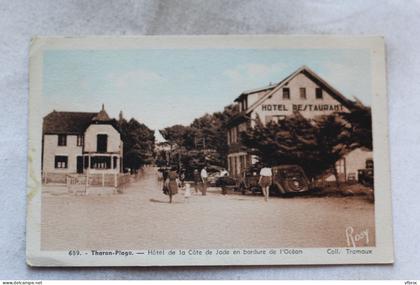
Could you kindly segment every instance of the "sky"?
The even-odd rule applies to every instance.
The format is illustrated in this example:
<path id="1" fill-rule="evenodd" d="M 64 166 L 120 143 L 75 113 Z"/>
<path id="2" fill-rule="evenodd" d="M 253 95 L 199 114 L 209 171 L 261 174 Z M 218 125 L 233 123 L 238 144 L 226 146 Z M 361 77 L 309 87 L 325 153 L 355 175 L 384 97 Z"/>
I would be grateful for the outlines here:
<path id="1" fill-rule="evenodd" d="M 44 52 L 43 75 L 43 116 L 52 111 L 76 111 L 95 112 L 100 110 L 102 103 L 110 116 L 117 118 L 121 109 L 126 119 L 134 118 L 155 130 L 176 124 L 188 125 L 196 118 L 207 113 L 221 111 L 245 90 L 257 88 L 281 81 L 285 77 L 303 65 L 307 66 L 351 100 L 355 96 L 367 105 L 371 105 L 371 67 L 369 50 L 363 49 L 154 49 L 118 50 L 48 50 Z"/>

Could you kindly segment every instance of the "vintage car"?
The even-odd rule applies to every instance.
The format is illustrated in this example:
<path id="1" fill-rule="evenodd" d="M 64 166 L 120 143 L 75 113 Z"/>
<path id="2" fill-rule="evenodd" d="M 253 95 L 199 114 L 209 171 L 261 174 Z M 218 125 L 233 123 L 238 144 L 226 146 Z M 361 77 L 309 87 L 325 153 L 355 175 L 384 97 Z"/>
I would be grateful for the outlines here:
<path id="1" fill-rule="evenodd" d="M 358 182 L 364 186 L 373 188 L 374 184 L 374 164 L 372 159 L 367 159 L 365 163 L 365 169 L 358 169 Z"/>
<path id="2" fill-rule="evenodd" d="M 220 178 L 225 176 L 229 176 L 229 175 L 228 171 L 224 168 L 223 167 L 215 166 L 212 165 L 207 167 L 208 177 L 208 182 L 209 186 L 213 186 L 211 187 L 218 186 L 217 183 L 217 182 Z"/>
<path id="3" fill-rule="evenodd" d="M 218 177 L 215 183 L 215 186 L 218 187 L 227 187 L 225 186 L 231 187 L 235 187 L 237 183 L 235 179 L 234 178 L 227 175 L 219 177 Z"/>
<path id="4" fill-rule="evenodd" d="M 310 190 L 310 182 L 306 175 L 304 171 L 300 166 L 296 165 L 281 165 L 272 167 L 273 179 L 272 184 L 270 188 L 270 193 L 274 194 L 283 195 L 290 193 L 297 193 L 306 192 Z"/>
<path id="5" fill-rule="evenodd" d="M 242 194 L 252 193 L 253 194 L 262 193 L 261 188 L 258 183 L 260 175 L 259 175 L 261 167 L 254 165 L 252 165 L 246 169 L 241 173 L 239 181 L 239 184 L 237 188 Z"/>

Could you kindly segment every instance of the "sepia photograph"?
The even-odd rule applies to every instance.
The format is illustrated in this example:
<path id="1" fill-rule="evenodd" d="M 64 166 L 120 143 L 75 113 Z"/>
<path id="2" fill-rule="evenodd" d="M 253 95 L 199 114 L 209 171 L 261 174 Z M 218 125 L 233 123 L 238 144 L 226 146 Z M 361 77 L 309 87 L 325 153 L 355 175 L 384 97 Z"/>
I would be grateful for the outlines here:
<path id="1" fill-rule="evenodd" d="M 210 37 L 163 37 L 67 39 L 34 39 L 32 45 L 31 73 L 30 140 L 28 222 L 28 263 L 34 265 L 171 265 L 392 263 L 392 240 L 387 139 L 387 128 L 380 128 L 386 115 L 386 100 L 384 70 L 383 38 L 323 37 Z"/>

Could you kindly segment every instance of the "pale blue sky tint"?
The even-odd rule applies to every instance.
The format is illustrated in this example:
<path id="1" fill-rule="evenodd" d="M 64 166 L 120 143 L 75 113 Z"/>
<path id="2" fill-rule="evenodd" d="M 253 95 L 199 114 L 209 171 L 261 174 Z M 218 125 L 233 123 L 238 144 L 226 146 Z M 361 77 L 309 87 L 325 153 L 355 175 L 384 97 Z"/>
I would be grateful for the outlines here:
<path id="1" fill-rule="evenodd" d="M 54 109 L 58 111 L 79 111 L 98 112 L 103 102 L 110 116 L 117 117 L 121 109 L 127 119 L 133 117 L 154 129 L 158 129 L 175 124 L 189 124 L 195 118 L 207 113 L 223 110 L 224 106 L 228 105 L 244 90 L 258 88 L 281 80 L 301 66 L 305 64 L 349 98 L 356 96 L 369 106 L 371 102 L 371 94 L 370 57 L 369 50 L 353 49 L 338 50 L 320 49 L 194 49 L 186 50 L 177 49 L 131 50 L 48 50 L 44 54 L 43 89 L 43 115 L 47 114 Z"/>

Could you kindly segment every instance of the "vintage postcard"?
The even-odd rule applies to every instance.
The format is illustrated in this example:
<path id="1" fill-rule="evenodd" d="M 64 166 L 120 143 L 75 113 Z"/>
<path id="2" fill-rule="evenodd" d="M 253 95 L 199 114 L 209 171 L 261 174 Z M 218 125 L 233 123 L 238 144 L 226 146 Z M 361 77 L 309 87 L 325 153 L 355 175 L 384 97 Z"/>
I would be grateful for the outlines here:
<path id="1" fill-rule="evenodd" d="M 30 90 L 27 217 L 27 263 L 32 266 L 185 266 L 208 265 L 359 264 L 393 263 L 391 198 L 388 151 L 388 129 L 384 39 L 379 37 L 289 36 L 147 36 L 137 37 L 33 38 L 30 52 Z"/>

